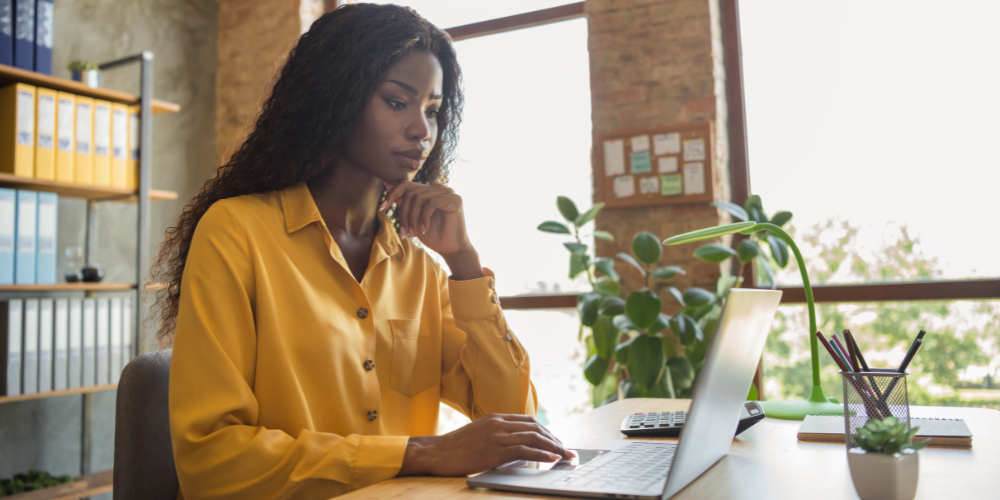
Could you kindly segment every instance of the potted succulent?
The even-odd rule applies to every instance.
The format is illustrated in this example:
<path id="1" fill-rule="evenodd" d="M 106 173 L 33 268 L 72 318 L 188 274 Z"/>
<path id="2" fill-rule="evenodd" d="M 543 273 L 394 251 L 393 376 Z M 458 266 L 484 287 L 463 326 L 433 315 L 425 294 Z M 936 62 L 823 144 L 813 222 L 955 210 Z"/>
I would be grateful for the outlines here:
<path id="1" fill-rule="evenodd" d="M 83 83 L 89 87 L 96 88 L 101 86 L 101 76 L 100 67 L 96 64 L 83 60 L 80 60 L 69 63 L 68 68 L 72 74 L 72 79 Z"/>
<path id="2" fill-rule="evenodd" d="M 859 428 L 854 440 L 857 446 L 848 450 L 848 463 L 855 489 L 862 500 L 912 500 L 915 496 L 918 482 L 919 458 L 917 451 L 929 443 L 930 439 L 917 443 L 911 443 L 912 437 L 916 436 L 919 426 L 908 430 L 906 424 L 891 416 L 883 420 L 870 419 L 863 428 Z"/>

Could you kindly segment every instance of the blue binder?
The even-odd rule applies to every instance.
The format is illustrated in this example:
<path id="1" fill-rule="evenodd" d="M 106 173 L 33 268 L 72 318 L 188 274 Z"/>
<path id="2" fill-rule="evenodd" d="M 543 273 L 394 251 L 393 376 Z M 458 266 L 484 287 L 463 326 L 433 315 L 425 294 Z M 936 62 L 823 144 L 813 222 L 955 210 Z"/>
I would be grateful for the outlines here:
<path id="1" fill-rule="evenodd" d="M 0 0 L 0 64 L 7 65 L 13 65 L 13 0 Z"/>
<path id="2" fill-rule="evenodd" d="M 35 8 L 35 36 L 34 59 L 34 70 L 44 74 L 51 75 L 54 19 L 54 7 L 53 0 L 37 0 Z"/>
<path id="3" fill-rule="evenodd" d="M 39 191 L 37 203 L 38 207 L 36 236 L 37 240 L 36 269 L 36 284 L 44 285 L 56 283 L 56 266 L 58 194 Z"/>
<path id="4" fill-rule="evenodd" d="M 0 285 L 14 285 L 14 272 L 16 228 L 16 190 L 0 188 Z"/>
<path id="5" fill-rule="evenodd" d="M 34 70 L 34 47 L 35 25 L 35 0 L 13 0 L 14 14 L 13 62 L 16 67 L 30 71 Z"/>
<path id="6" fill-rule="evenodd" d="M 33 191 L 17 190 L 17 221 L 15 247 L 16 251 L 15 260 L 15 283 L 19 285 L 35 285 L 36 257 L 36 237 L 37 193 Z"/>

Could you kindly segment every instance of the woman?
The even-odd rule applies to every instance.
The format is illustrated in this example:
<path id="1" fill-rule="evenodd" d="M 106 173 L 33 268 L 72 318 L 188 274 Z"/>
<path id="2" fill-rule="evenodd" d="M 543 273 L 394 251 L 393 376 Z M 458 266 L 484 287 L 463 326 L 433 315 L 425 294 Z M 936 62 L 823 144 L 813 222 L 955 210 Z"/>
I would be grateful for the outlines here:
<path id="1" fill-rule="evenodd" d="M 551 461 L 574 456 L 531 417 L 537 405 L 526 353 L 506 324 L 494 290 L 494 276 L 482 266 L 465 230 L 461 198 L 443 184 L 455 144 L 461 108 L 460 70 L 449 37 L 409 9 L 388 5 L 346 5 L 318 19 L 292 50 L 247 139 L 183 212 L 177 226 L 168 230 L 153 277 L 169 285 L 159 293 L 161 341 L 174 342 L 170 386 L 170 421 L 175 460 L 183 498 L 327 498 L 399 475 L 465 475 L 515 460 Z M 475 420 L 451 434 L 434 437 L 441 400 Z M 412 240 L 416 238 L 446 259 L 450 277 Z"/>

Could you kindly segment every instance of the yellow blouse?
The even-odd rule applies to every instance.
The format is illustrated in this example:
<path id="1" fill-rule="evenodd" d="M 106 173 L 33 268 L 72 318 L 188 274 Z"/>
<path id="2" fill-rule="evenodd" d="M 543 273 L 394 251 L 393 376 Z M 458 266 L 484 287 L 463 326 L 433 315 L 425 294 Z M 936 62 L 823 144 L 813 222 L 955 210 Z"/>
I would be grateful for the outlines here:
<path id="1" fill-rule="evenodd" d="M 174 457 L 181 490 L 178 499 L 328 498 L 396 476 L 401 466 L 408 436 L 435 435 L 439 406 L 442 401 L 474 419 L 493 413 L 535 414 L 537 397 L 529 378 L 529 357 L 509 328 L 497 300 L 492 272 L 482 279 L 452 281 L 419 245 L 399 238 L 383 213 L 366 272 L 360 284 L 355 280 L 322 219 L 308 188 L 302 183 L 285 191 L 227 199 L 214 203 L 197 225 L 183 277 L 170 376 L 169 409 Z"/>

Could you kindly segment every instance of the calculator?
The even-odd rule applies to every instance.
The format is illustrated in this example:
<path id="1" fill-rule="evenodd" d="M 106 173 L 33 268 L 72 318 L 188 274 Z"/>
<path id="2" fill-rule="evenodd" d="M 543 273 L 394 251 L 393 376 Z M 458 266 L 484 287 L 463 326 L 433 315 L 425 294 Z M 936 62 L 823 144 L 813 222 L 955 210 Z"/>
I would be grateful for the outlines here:
<path id="1" fill-rule="evenodd" d="M 685 411 L 636 413 L 625 417 L 621 425 L 621 432 L 629 437 L 678 437 L 689 415 Z M 736 431 L 737 435 L 758 422 L 765 417 L 764 411 L 756 401 L 747 401 L 741 410 L 739 423 Z"/>

